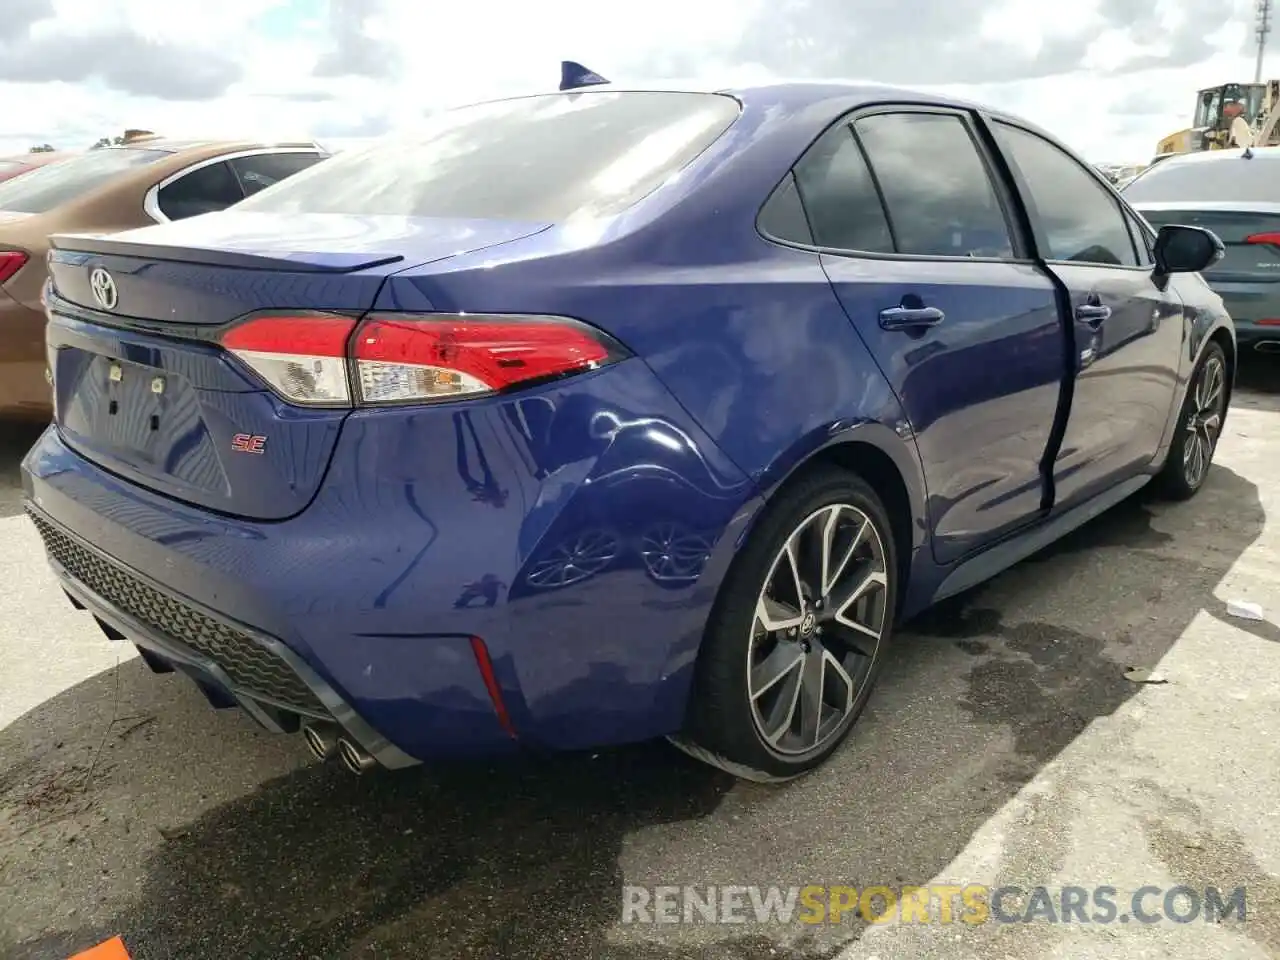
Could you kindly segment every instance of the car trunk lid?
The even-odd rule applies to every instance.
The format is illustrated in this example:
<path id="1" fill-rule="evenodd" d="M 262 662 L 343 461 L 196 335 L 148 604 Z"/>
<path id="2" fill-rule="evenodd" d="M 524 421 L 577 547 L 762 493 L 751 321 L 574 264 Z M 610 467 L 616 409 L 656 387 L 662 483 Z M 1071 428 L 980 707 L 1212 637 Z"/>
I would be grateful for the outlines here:
<path id="1" fill-rule="evenodd" d="M 1280 203 L 1195 201 L 1188 202 L 1139 203 L 1134 206 L 1155 227 L 1174 224 L 1202 227 L 1213 231 L 1222 241 L 1226 251 L 1223 259 L 1203 273 L 1209 282 L 1280 282 Z"/>
<path id="2" fill-rule="evenodd" d="M 543 229 L 539 224 L 421 218 L 357 217 L 338 215 L 288 216 L 226 212 L 109 236 L 57 235 L 51 238 L 48 346 L 58 430 L 78 453 L 128 480 L 171 497 L 230 515 L 266 520 L 288 518 L 305 508 L 319 487 L 350 405 L 306 408 L 286 403 L 219 342 L 230 324 L 251 315 L 334 314 L 354 319 L 371 308 L 385 279 L 395 271 L 515 240 Z"/>

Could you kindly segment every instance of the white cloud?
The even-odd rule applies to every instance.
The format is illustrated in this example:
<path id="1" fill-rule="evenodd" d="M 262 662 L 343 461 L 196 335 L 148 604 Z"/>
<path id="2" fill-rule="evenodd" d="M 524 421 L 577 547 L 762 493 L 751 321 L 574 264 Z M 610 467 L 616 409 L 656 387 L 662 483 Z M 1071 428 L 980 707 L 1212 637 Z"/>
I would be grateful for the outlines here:
<path id="1" fill-rule="evenodd" d="M 80 64 L 68 64 L 70 82 L 0 82 L 0 154 L 25 150 L 35 142 L 76 149 L 129 126 L 180 136 L 244 136 L 270 138 L 362 136 L 413 120 L 439 106 L 556 86 L 560 59 L 574 58 L 615 79 L 642 79 L 646 71 L 758 79 L 778 71 L 765 42 L 784 6 L 759 0 L 651 0 L 623 5 L 577 0 L 483 0 L 445 5 L 412 0 L 333 0 L 334 18 L 324 0 L 218 0 L 208 3 L 176 3 L 169 0 L 21 0 L 31 26 L 16 38 L 0 32 L 0 77 L 18 63 L 19 45 L 39 43 L 42 50 L 65 49 L 72 38 L 85 46 Z M 1064 6 L 1033 0 L 974 1 L 970 37 L 936 36 L 903 13 L 882 44 L 872 30 L 891 30 L 898 5 L 842 0 L 833 7 L 811 2 L 811 15 L 775 29 L 791 63 L 805 63 L 804 52 L 828 42 L 828 25 L 858 39 L 850 54 L 826 55 L 864 78 L 911 75 L 911 64 L 876 62 L 880 48 L 917 49 L 921 63 L 965 64 L 965 44 L 984 43 L 982 57 L 1003 50 L 1031 76 L 1041 68 L 1057 74 L 996 83 L 955 85 L 965 95 L 1023 115 L 1060 136 L 1093 160 L 1148 159 L 1159 137 L 1189 124 L 1197 88 L 1252 77 L 1247 0 L 1225 5 L 1237 20 L 1185 21 L 1205 5 L 1188 0 L 1141 3 L 1148 27 L 1130 32 L 1117 19 L 1127 0 L 1091 0 Z M 1176 57 L 1175 43 L 1205 36 L 1210 55 L 1191 65 L 1129 73 L 1113 72 L 1139 57 Z M 195 87 L 221 90 L 209 99 L 169 99 Z M 43 59 L 29 68 L 43 75 L 55 73 L 55 66 Z M 385 57 L 392 79 L 369 77 Z M 974 64 L 974 76 L 995 76 L 991 64 Z M 1066 74 L 1054 67 L 1060 60 L 1078 65 Z M 115 63 L 114 53 L 126 53 L 133 62 Z M 201 72 L 195 85 L 182 65 Z M 839 16 L 865 30 L 856 35 Z M 339 75 L 348 63 L 359 75 Z M 93 54 L 89 76 L 83 57 Z"/>

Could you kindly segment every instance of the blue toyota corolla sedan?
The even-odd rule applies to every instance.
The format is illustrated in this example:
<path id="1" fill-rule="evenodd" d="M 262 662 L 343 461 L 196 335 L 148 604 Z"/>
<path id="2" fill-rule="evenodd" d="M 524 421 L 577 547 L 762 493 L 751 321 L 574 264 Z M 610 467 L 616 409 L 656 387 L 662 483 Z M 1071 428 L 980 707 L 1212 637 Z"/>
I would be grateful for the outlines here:
<path id="1" fill-rule="evenodd" d="M 154 670 L 189 674 L 216 707 L 238 706 L 272 731 L 302 731 L 312 751 L 358 770 L 525 748 L 571 750 L 661 737 L 744 778 L 778 781 L 813 769 L 837 749 L 868 700 L 895 623 L 1010 566 L 1149 483 L 1184 499 L 1204 484 L 1232 391 L 1236 354 L 1232 320 L 1198 273 L 1223 253 L 1212 232 L 1173 224 L 1155 233 L 1090 166 L 1034 126 L 972 105 L 887 87 L 789 84 L 709 92 L 600 87 L 504 100 L 442 112 L 420 133 L 339 155 L 224 212 L 110 236 L 54 236 L 46 301 L 55 420 L 23 462 L 26 503 L 68 596 L 114 638 L 130 640 Z"/>

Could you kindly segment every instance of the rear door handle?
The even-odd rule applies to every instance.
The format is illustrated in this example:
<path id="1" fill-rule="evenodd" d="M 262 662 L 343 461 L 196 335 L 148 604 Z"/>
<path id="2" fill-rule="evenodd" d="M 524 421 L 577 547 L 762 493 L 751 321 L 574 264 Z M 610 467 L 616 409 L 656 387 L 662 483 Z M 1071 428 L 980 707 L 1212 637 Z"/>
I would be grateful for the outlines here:
<path id="1" fill-rule="evenodd" d="M 1099 304 L 1088 303 L 1076 306 L 1075 315 L 1077 320 L 1096 326 L 1109 318 L 1112 312 L 1109 306 Z"/>
<path id="2" fill-rule="evenodd" d="M 903 329 L 935 326 L 945 319 L 944 311 L 934 307 L 911 307 L 899 306 L 882 310 L 879 315 L 880 326 L 886 330 L 899 330 Z"/>

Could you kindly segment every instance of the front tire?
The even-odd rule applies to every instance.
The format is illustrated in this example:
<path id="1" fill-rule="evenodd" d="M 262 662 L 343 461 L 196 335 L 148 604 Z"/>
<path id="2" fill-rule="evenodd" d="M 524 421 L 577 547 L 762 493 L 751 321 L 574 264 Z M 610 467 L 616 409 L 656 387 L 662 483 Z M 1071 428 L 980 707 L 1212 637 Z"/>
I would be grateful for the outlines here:
<path id="1" fill-rule="evenodd" d="M 882 665 L 893 625 L 898 583 L 895 544 L 888 515 L 875 491 L 855 473 L 825 467 L 783 490 L 758 523 L 726 579 L 704 634 L 685 734 L 672 740 L 687 753 L 745 779 L 775 783 L 801 775 L 824 763 L 846 737 L 865 706 Z"/>
<path id="2" fill-rule="evenodd" d="M 1218 343 L 1209 342 L 1189 385 L 1175 429 L 1175 434 L 1168 456 L 1157 481 L 1161 493 L 1172 500 L 1187 500 L 1198 492 L 1208 475 L 1227 410 L 1227 369 L 1224 351 Z"/>

